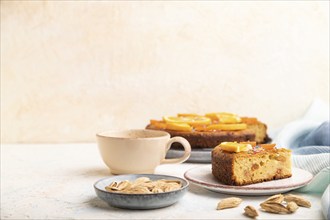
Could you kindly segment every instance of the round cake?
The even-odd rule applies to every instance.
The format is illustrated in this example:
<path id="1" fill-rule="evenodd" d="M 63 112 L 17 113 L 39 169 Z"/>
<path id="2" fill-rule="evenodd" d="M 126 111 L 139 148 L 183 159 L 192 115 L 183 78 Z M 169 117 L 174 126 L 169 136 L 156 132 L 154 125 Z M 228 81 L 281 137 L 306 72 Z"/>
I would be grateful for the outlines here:
<path id="1" fill-rule="evenodd" d="M 172 137 L 176 136 L 180 136 L 187 139 L 193 149 L 208 148 L 213 148 L 222 142 L 228 141 L 231 142 L 239 142 L 250 141 L 260 143 L 265 143 L 270 140 L 267 134 L 267 126 L 255 118 L 247 117 L 239 117 L 238 115 L 230 113 L 208 113 L 203 116 L 195 114 L 179 114 L 176 116 L 164 116 L 162 120 L 150 120 L 150 123 L 146 127 L 146 129 L 161 130 L 168 132 Z M 173 148 L 179 148 L 181 144 L 174 143 Z"/>

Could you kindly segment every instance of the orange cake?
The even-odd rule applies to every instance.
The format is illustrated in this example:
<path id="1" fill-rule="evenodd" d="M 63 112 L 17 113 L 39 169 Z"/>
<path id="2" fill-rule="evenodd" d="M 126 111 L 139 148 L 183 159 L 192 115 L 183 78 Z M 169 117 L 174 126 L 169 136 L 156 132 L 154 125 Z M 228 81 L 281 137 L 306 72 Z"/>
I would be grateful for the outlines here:
<path id="1" fill-rule="evenodd" d="M 265 143 L 269 141 L 267 133 L 267 126 L 255 118 L 247 117 L 241 117 L 235 114 L 229 113 L 209 113 L 204 115 L 190 114 L 179 114 L 176 116 L 164 116 L 162 120 L 150 120 L 150 124 L 147 125 L 147 129 L 163 130 L 168 132 L 172 136 L 180 136 L 187 139 L 193 149 L 200 148 L 213 148 L 223 141 L 235 141 L 239 142 L 246 141 L 254 141 L 258 143 Z M 174 143 L 173 147 L 177 147 Z"/>
<path id="2" fill-rule="evenodd" d="M 231 185 L 245 185 L 278 179 L 288 178 L 292 176 L 291 169 L 291 151 L 284 148 L 276 148 L 274 144 L 262 144 L 258 145 L 254 142 L 243 142 L 239 143 L 235 142 L 224 142 L 216 146 L 212 151 L 212 175 L 224 184 Z"/>

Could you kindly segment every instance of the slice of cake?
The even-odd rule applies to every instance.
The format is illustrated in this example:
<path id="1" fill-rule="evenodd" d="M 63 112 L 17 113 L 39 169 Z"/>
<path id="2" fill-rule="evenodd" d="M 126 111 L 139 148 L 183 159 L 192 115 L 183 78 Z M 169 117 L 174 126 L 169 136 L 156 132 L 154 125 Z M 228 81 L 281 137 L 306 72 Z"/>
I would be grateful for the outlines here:
<path id="1" fill-rule="evenodd" d="M 235 142 L 224 142 L 216 146 L 212 151 L 212 173 L 214 177 L 218 179 L 221 183 L 229 185 L 245 185 L 278 179 L 287 178 L 292 176 L 291 167 L 291 151 L 284 148 L 276 148 L 274 144 L 262 144 L 258 145 L 254 142 L 243 142 L 239 143 Z"/>
<path id="2" fill-rule="evenodd" d="M 255 137 L 254 141 L 258 143 L 265 143 L 268 141 L 270 141 L 269 137 L 267 135 L 267 125 L 259 121 L 258 120 L 257 118 L 241 117 L 242 123 L 248 124 L 247 125 L 247 129 L 253 131 L 255 135 Z"/>
<path id="3" fill-rule="evenodd" d="M 186 138 L 193 149 L 204 148 L 213 148 L 222 142 L 228 141 L 231 142 L 254 141 L 258 143 L 265 143 L 269 141 L 267 133 L 267 126 L 255 118 L 241 117 L 235 114 L 221 112 L 223 113 L 208 113 L 204 115 L 190 114 L 179 114 L 176 116 L 164 116 L 162 120 L 150 120 L 150 124 L 146 126 L 147 129 L 162 130 L 168 132 L 172 136 L 180 136 Z M 178 144 L 174 144 L 173 148 L 177 147 Z"/>

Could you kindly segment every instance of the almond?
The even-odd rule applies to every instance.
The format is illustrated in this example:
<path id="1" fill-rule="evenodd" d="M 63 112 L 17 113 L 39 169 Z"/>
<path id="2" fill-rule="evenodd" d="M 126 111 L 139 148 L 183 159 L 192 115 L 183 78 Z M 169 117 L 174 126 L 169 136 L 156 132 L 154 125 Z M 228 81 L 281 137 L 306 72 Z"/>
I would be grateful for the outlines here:
<path id="1" fill-rule="evenodd" d="M 310 208 L 311 207 L 311 203 L 307 200 L 301 196 L 290 194 L 288 194 L 284 196 L 284 200 L 287 202 L 294 202 L 299 206 L 306 207 Z"/>
<path id="2" fill-rule="evenodd" d="M 292 213 L 296 211 L 299 207 L 298 206 L 295 202 L 288 202 L 287 205 L 287 207 L 286 207 L 290 213 Z"/>
<path id="3" fill-rule="evenodd" d="M 284 196 L 281 194 L 276 194 L 278 195 L 274 195 L 265 200 L 263 203 L 272 202 L 278 203 L 282 203 L 284 199 Z"/>
<path id="4" fill-rule="evenodd" d="M 231 198 L 227 198 L 220 201 L 217 206 L 217 210 L 218 210 L 229 208 L 233 208 L 238 206 L 242 201 L 242 199 L 235 197 L 229 197 Z"/>
<path id="5" fill-rule="evenodd" d="M 260 205 L 263 210 L 267 212 L 279 214 L 285 214 L 289 213 L 289 212 L 285 206 L 279 203 L 273 202 L 270 202 L 266 203 L 261 203 Z"/>
<path id="6" fill-rule="evenodd" d="M 247 216 L 253 218 L 255 218 L 259 215 L 256 209 L 252 206 L 246 206 L 244 209 L 245 212 L 243 213 Z"/>

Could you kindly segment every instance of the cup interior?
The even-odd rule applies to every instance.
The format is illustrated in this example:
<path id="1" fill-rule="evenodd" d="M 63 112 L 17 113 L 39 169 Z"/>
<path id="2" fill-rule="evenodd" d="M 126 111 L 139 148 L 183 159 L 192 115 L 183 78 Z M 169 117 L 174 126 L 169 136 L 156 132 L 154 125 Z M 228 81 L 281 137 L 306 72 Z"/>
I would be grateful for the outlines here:
<path id="1" fill-rule="evenodd" d="M 130 129 L 132 130 L 127 130 L 115 131 L 113 130 L 101 132 L 96 135 L 99 137 L 111 138 L 120 139 L 146 139 L 163 138 L 169 136 L 170 136 L 168 132 L 162 131 L 151 130 L 143 129 Z"/>

